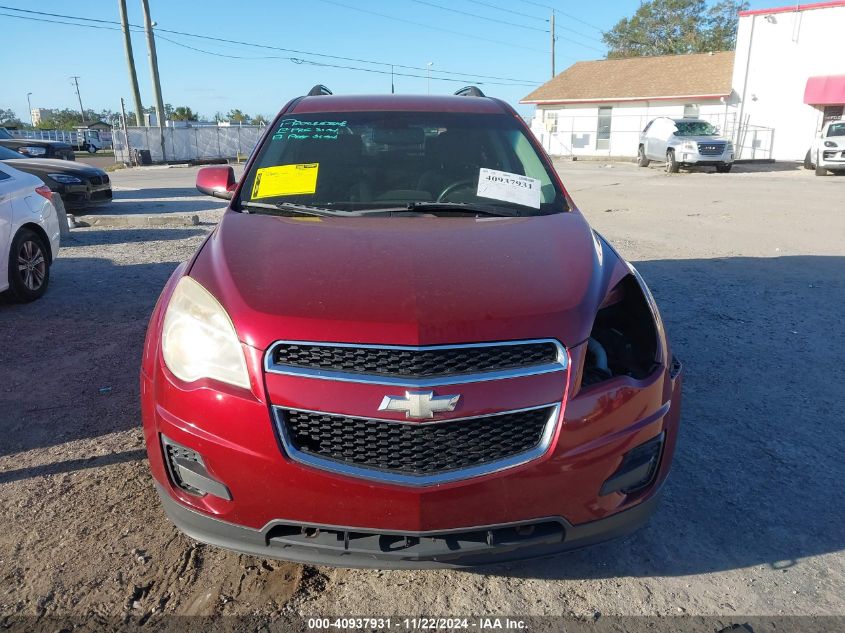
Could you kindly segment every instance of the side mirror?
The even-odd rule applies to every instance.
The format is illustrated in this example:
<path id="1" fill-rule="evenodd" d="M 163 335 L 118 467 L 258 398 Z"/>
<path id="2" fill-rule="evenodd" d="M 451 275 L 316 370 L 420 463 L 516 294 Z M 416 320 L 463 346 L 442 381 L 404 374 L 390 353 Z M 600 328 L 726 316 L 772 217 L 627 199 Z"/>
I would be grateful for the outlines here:
<path id="1" fill-rule="evenodd" d="M 197 173 L 196 184 L 197 190 L 204 194 L 223 199 L 231 199 L 237 184 L 232 166 L 224 166 L 210 166 L 201 168 Z"/>

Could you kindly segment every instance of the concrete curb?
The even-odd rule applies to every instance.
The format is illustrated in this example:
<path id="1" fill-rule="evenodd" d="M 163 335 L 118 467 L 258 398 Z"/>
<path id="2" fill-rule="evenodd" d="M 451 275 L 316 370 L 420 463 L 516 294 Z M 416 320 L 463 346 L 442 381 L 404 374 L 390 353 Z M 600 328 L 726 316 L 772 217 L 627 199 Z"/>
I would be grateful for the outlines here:
<path id="1" fill-rule="evenodd" d="M 172 215 L 127 215 L 75 216 L 77 226 L 93 227 L 134 228 L 157 226 L 171 226 L 178 227 L 199 225 L 199 215 Z"/>

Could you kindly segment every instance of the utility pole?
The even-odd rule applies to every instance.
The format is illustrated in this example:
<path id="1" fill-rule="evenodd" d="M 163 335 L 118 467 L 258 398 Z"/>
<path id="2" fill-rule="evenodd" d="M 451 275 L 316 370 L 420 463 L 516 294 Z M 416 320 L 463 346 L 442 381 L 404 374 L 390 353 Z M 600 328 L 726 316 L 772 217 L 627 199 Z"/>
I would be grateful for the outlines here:
<path id="1" fill-rule="evenodd" d="M 555 76 L 555 12 L 553 8 L 552 10 L 550 20 L 551 51 L 551 77 L 554 78 Z"/>
<path id="2" fill-rule="evenodd" d="M 391 64 L 391 94 L 395 94 L 394 77 L 394 66 L 395 65 Z"/>
<path id="3" fill-rule="evenodd" d="M 433 64 L 433 62 L 429 62 L 426 64 L 427 68 L 427 93 L 430 94 L 430 79 L 431 67 Z"/>
<path id="4" fill-rule="evenodd" d="M 141 0 L 144 21 L 144 25 L 148 44 L 150 68 L 155 104 L 157 122 L 160 132 L 162 155 L 163 160 L 166 161 L 164 130 L 164 107 L 162 98 L 154 36 L 152 22 L 150 18 L 150 14 L 148 0 Z"/>
<path id="5" fill-rule="evenodd" d="M 126 159 L 125 164 L 132 166 L 132 156 L 127 126 L 128 124 L 126 115 L 124 99 L 121 97 L 120 101 L 121 105 L 121 112 L 122 114 L 121 119 L 125 142 Z M 136 122 L 137 120 L 137 115 L 136 116 Z"/>
<path id="6" fill-rule="evenodd" d="M 81 99 L 81 96 L 78 83 L 79 76 L 72 76 L 71 79 L 73 80 L 76 90 L 78 98 L 80 110 L 82 118 L 82 122 L 84 123 L 86 122 L 84 110 Z"/>
<path id="7" fill-rule="evenodd" d="M 31 103 L 30 98 L 32 92 L 28 92 L 27 95 L 27 99 L 29 110 L 30 118 L 30 122 L 33 127 L 34 127 L 32 111 Z"/>
<path id="8" fill-rule="evenodd" d="M 135 116 L 136 126 L 142 126 L 143 117 L 143 109 L 141 101 L 135 65 L 126 7 L 126 0 L 118 0 L 120 17 L 124 40 L 124 44 L 125 52 L 135 109 Z"/>

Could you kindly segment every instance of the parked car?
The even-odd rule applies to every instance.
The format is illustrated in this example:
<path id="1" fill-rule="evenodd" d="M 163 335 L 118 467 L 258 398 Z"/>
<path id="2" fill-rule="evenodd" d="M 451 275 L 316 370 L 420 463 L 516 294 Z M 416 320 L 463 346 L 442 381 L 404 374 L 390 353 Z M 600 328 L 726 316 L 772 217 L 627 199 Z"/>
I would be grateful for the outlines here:
<path id="1" fill-rule="evenodd" d="M 834 120 L 826 122 L 805 158 L 805 168 L 814 169 L 817 176 L 827 175 L 829 171 L 837 172 L 845 170 L 845 121 Z"/>
<path id="2" fill-rule="evenodd" d="M 659 117 L 649 122 L 641 133 L 638 151 L 638 166 L 647 167 L 651 161 L 665 161 L 666 172 L 677 173 L 681 166 L 714 166 L 719 173 L 730 172 L 734 161 L 734 148 L 731 141 L 720 136 L 718 129 L 708 122 L 697 119 L 673 119 L 665 117 Z"/>
<path id="3" fill-rule="evenodd" d="M 37 176 L 52 190 L 59 193 L 66 207 L 71 208 L 85 207 L 110 202 L 113 194 L 110 179 L 106 172 L 98 168 L 79 162 L 72 162 L 49 159 L 32 159 L 4 147 L 0 146 L 0 160 L 14 168 Z"/>
<path id="4" fill-rule="evenodd" d="M 74 161 L 75 157 L 73 148 L 70 144 L 58 141 L 54 141 L 35 139 L 17 138 L 11 135 L 7 129 L 0 127 L 0 147 L 5 147 L 13 150 L 31 158 L 50 158 Z"/>
<path id="5" fill-rule="evenodd" d="M 14 300 L 25 302 L 33 301 L 43 295 L 49 285 L 50 267 L 58 253 L 60 238 L 60 231 L 57 213 L 52 201 L 52 191 L 36 177 L 13 168 L 7 164 L 0 162 L 0 292 L 4 292 Z"/>
<path id="6" fill-rule="evenodd" d="M 319 87 L 287 104 L 259 142 L 238 183 L 230 166 L 208 166 L 197 173 L 197 190 L 231 201 L 222 219 L 191 261 L 176 268 L 150 319 L 141 368 L 142 414 L 150 466 L 164 508 L 176 525 L 194 539 L 259 556 L 346 566 L 408 567 L 459 566 L 552 553 L 617 537 L 641 526 L 655 508 L 674 453 L 679 424 L 682 370 L 669 346 L 661 317 L 643 278 L 587 222 L 563 186 L 548 157 L 511 105 L 470 88 L 451 96 L 337 96 Z"/>

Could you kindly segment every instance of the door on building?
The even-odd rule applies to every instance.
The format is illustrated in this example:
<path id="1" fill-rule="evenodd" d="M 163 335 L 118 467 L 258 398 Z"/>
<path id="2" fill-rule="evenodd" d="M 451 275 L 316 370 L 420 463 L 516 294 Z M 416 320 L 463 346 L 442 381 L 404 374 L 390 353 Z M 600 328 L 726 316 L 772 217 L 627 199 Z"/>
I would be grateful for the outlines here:
<path id="1" fill-rule="evenodd" d="M 611 121 L 612 121 L 612 107 L 603 107 L 598 110 L 597 138 L 596 145 L 596 150 L 610 150 Z"/>

